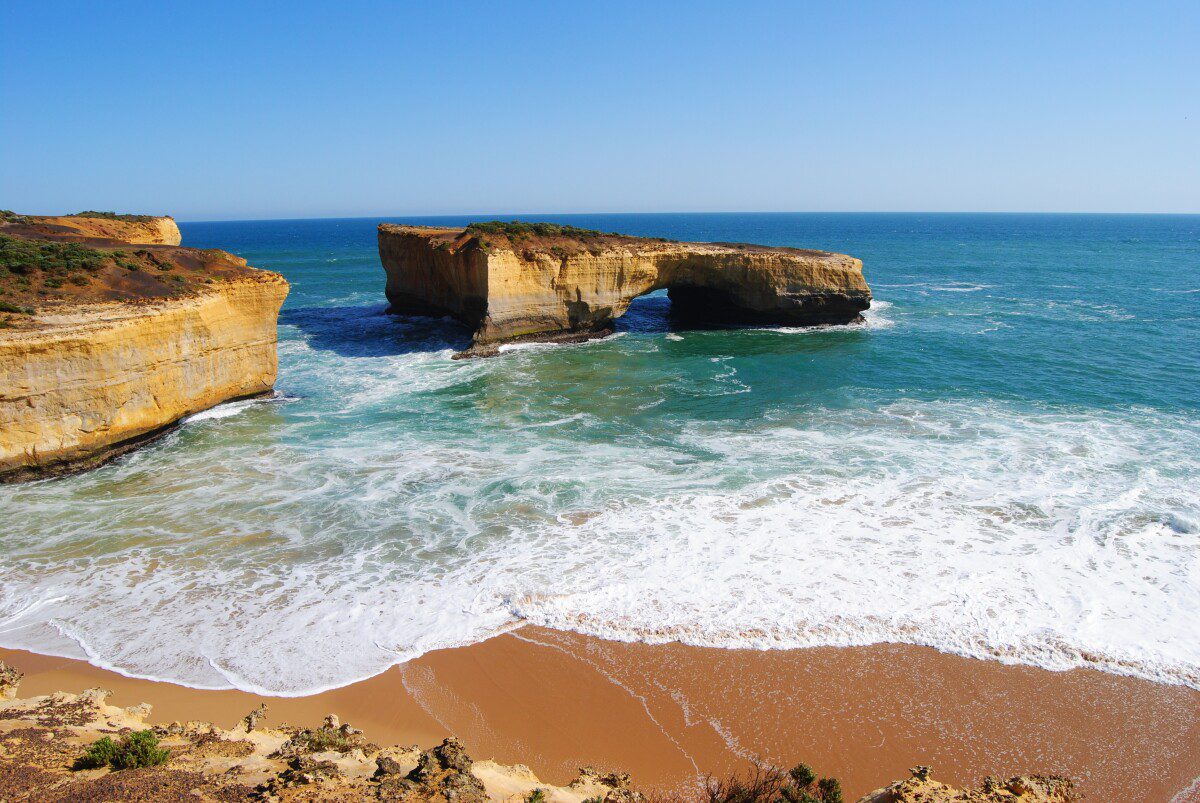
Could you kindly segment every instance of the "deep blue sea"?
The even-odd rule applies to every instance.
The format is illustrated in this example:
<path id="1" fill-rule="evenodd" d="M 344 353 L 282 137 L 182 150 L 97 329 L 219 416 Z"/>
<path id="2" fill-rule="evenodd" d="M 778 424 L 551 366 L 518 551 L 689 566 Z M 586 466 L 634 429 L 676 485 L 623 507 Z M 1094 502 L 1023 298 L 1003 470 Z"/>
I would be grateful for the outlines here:
<path id="1" fill-rule="evenodd" d="M 967 655 L 1059 669 L 1084 666 L 1200 687 L 1200 216 L 856 214 L 629 214 L 538 217 L 633 235 L 812 247 L 859 256 L 876 299 L 865 324 L 840 327 L 672 330 L 663 292 L 636 301 L 611 338 L 575 346 L 526 346 L 487 360 L 451 361 L 470 333 L 450 321 L 388 316 L 372 219 L 183 223 L 184 245 L 224 248 L 285 276 L 293 287 L 280 318 L 280 369 L 275 399 L 228 404 L 196 416 L 155 445 L 88 474 L 3 489 L 0 534 L 0 644 L 80 657 L 129 673 L 196 685 L 294 694 L 345 684 L 434 648 L 469 643 L 528 622 L 613 638 L 759 648 L 909 642 Z M 490 216 L 388 219 L 454 225 Z"/>

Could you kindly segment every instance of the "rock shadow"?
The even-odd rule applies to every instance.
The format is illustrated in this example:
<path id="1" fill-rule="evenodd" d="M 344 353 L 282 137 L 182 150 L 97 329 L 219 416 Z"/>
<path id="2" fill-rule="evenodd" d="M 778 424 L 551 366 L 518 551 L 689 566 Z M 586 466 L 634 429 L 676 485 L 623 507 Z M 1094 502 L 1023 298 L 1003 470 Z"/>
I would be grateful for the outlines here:
<path id="1" fill-rule="evenodd" d="M 351 306 L 317 306 L 286 308 L 280 313 L 279 324 L 299 329 L 310 348 L 333 352 L 344 357 L 380 357 L 450 349 L 458 352 L 471 345 L 471 330 L 448 318 L 433 318 L 389 313 L 387 304 Z"/>

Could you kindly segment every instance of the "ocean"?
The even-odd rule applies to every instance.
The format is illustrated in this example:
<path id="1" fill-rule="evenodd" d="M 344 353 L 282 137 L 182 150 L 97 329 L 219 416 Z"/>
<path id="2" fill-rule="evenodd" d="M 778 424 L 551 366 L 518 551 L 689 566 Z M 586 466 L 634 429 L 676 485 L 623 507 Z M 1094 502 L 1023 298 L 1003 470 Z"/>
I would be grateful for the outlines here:
<path id="1" fill-rule="evenodd" d="M 80 658 L 129 675 L 292 696 L 347 684 L 433 649 L 471 643 L 527 623 L 618 639 L 764 649 L 902 641 L 981 658 L 1059 669 L 1084 666 L 1200 689 L 1200 216 L 933 214 L 623 214 L 537 217 L 634 235 L 813 247 L 861 257 L 876 300 L 862 325 L 815 328 L 673 330 L 665 292 L 637 300 L 611 337 L 577 346 L 516 346 L 494 359 L 451 361 L 470 334 L 451 321 L 388 316 L 373 219 L 183 223 L 185 245 L 224 248 L 285 276 L 293 287 L 281 315 L 277 395 L 206 410 L 149 447 L 88 473 L 0 489 L 0 645 Z M 389 218 L 393 222 L 462 224 L 474 218 Z"/>

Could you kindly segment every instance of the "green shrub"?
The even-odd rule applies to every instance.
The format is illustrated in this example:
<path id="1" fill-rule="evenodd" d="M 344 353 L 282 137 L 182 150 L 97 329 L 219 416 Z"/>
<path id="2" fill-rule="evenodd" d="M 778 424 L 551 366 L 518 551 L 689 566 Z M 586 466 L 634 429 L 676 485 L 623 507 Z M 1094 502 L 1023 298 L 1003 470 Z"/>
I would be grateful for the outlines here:
<path id="1" fill-rule="evenodd" d="M 796 766 L 789 771 L 789 775 L 795 785 L 802 787 L 807 787 L 817 780 L 817 776 L 814 772 L 808 765 L 801 763 Z"/>
<path id="2" fill-rule="evenodd" d="M 539 788 L 536 788 L 528 794 L 525 798 L 526 803 L 547 803 L 548 798 L 544 790 Z"/>
<path id="3" fill-rule="evenodd" d="M 819 798 L 823 803 L 843 803 L 843 795 L 841 790 L 840 783 L 836 778 L 821 778 L 817 783 Z"/>
<path id="4" fill-rule="evenodd" d="M 475 222 L 466 226 L 468 232 L 499 235 L 519 239 L 530 236 L 560 236 L 580 238 L 592 238 L 605 236 L 605 232 L 566 225 L 543 222 L 532 223 L 516 220 L 506 222 L 497 220 L 483 222 Z"/>
<path id="5" fill-rule="evenodd" d="M 157 736 L 150 729 L 126 734 L 118 745 L 109 737 L 104 737 L 92 744 L 85 755 L 76 760 L 73 769 L 92 769 L 108 766 L 115 771 L 119 770 L 161 765 L 168 760 L 169 750 L 160 748 Z"/>
<path id="6" fill-rule="evenodd" d="M 839 780 L 832 778 L 822 778 L 818 780 L 811 768 L 804 764 L 799 764 L 788 772 L 766 765 L 757 765 L 746 775 L 735 774 L 723 779 L 708 778 L 705 785 L 705 793 L 701 799 L 709 803 L 844 803 Z"/>
<path id="7" fill-rule="evenodd" d="M 96 211 L 91 210 L 75 213 L 65 216 L 69 217 L 100 218 L 133 222 L 141 222 L 153 220 L 155 216 L 147 215 L 121 214 L 105 211 Z"/>
<path id="8" fill-rule="evenodd" d="M 28 307 L 19 306 L 6 301 L 0 301 L 0 312 L 11 313 L 33 314 L 34 310 L 32 308 Z"/>
<path id="9" fill-rule="evenodd" d="M 110 762 L 115 770 L 127 769 L 160 765 L 166 762 L 169 756 L 169 751 L 158 746 L 158 739 L 151 729 L 132 733 L 123 739 L 117 753 Z"/>
<path id="10" fill-rule="evenodd" d="M 305 730 L 293 739 L 297 746 L 309 752 L 322 752 L 329 751 L 346 752 L 354 748 L 354 743 L 339 729 L 323 727 L 313 730 Z"/>
<path id="11" fill-rule="evenodd" d="M 51 273 L 68 272 L 77 269 L 98 270 L 109 256 L 104 252 L 74 243 L 45 242 L 20 239 L 0 234 L 0 267 L 13 273 L 27 276 L 38 271 Z"/>
<path id="12" fill-rule="evenodd" d="M 108 766 L 113 762 L 119 750 L 118 746 L 111 738 L 106 736 L 92 744 L 85 755 L 76 760 L 73 766 L 74 769 L 93 769 Z"/>

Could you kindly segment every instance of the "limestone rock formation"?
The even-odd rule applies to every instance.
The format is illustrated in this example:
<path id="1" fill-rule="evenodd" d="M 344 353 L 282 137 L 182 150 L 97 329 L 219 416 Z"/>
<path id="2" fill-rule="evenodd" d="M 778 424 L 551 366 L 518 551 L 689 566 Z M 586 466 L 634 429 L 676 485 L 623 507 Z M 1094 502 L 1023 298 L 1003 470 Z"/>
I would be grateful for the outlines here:
<path id="1" fill-rule="evenodd" d="M 42 224 L 11 218 L 0 224 L 0 481 L 25 479 L 95 465 L 157 435 L 184 417 L 226 401 L 263 394 L 271 390 L 277 373 L 276 319 L 289 287 L 280 275 L 247 267 L 246 261 L 227 253 L 161 245 L 130 248 L 130 243 L 47 230 Z"/>
<path id="2" fill-rule="evenodd" d="M 0 699 L 10 699 L 15 698 L 23 675 L 24 674 L 0 660 Z"/>
<path id="3" fill-rule="evenodd" d="M 701 322 L 789 325 L 840 324 L 859 320 L 872 299 L 859 259 L 821 251 L 720 243 L 685 243 L 605 234 L 549 224 L 492 223 L 457 229 L 380 224 L 378 231 L 379 254 L 387 275 L 386 294 L 395 312 L 452 316 L 474 329 L 473 355 L 495 353 L 496 345 L 507 341 L 583 339 L 610 332 L 613 320 L 624 313 L 634 298 L 666 287 L 676 315 Z"/>
<path id="4" fill-rule="evenodd" d="M 182 239 L 180 231 L 174 219 L 170 216 L 122 215 L 107 213 L 90 213 L 84 212 L 73 215 L 59 216 L 24 216 L 26 223 L 46 233 L 74 234 L 91 238 L 118 240 L 131 244 L 150 244 L 179 245 Z"/>
<path id="5" fill-rule="evenodd" d="M 1006 780 L 990 777 L 985 779 L 978 789 L 961 790 L 934 780 L 928 767 L 919 766 L 910 770 L 911 776 L 860 798 L 858 803 L 1072 803 L 1081 800 L 1071 780 L 1058 776 L 1018 776 Z"/>

